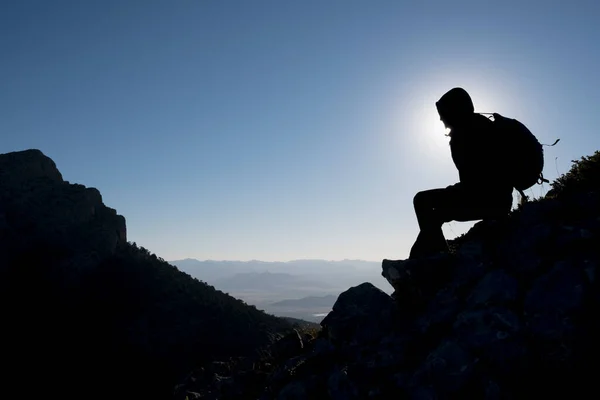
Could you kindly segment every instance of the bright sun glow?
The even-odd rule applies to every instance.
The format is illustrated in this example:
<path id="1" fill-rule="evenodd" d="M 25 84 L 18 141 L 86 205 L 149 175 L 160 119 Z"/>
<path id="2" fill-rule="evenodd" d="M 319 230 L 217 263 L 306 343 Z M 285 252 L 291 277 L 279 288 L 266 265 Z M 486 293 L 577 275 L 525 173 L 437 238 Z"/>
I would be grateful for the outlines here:
<path id="1" fill-rule="evenodd" d="M 434 104 L 428 107 L 424 107 L 421 109 L 418 118 L 419 124 L 418 132 L 420 140 L 420 144 L 426 148 L 424 149 L 434 157 L 439 157 L 444 152 L 449 152 L 448 147 L 449 139 L 446 135 L 448 132 L 443 123 L 440 119 Z"/>
<path id="2" fill-rule="evenodd" d="M 434 158 L 449 154 L 449 138 L 447 135 L 450 129 L 446 129 L 438 114 L 435 104 L 436 99 L 429 99 L 429 101 L 425 101 L 416 108 L 414 125 L 418 138 L 419 145 Z M 478 97 L 473 99 L 475 104 L 476 112 L 489 112 L 494 109 L 488 107 L 484 99 Z"/>
<path id="3" fill-rule="evenodd" d="M 476 74 L 470 74 L 466 71 L 450 74 L 436 70 L 424 74 L 422 78 L 406 85 L 393 94 L 394 101 L 390 102 L 393 106 L 390 112 L 390 117 L 398 139 L 398 147 L 406 148 L 409 143 L 411 151 L 415 156 L 427 158 L 429 162 L 437 161 L 445 166 L 450 166 L 451 160 L 449 145 L 450 138 L 446 136 L 449 132 L 440 120 L 435 104 L 443 94 L 454 87 L 462 87 L 470 94 L 474 104 L 476 112 L 501 112 L 507 107 L 502 97 L 502 91 L 493 84 L 494 80 L 486 80 Z"/>

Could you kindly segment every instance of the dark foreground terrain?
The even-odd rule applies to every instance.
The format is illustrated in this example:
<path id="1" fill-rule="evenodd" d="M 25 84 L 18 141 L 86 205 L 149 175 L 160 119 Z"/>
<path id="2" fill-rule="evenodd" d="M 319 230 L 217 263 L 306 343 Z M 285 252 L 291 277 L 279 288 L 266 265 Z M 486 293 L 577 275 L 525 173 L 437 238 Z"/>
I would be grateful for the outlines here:
<path id="1" fill-rule="evenodd" d="M 65 182 L 53 162 L 37 150 L 0 155 L 0 305 L 3 319 L 1 338 L 3 370 L 0 397 L 235 399 L 403 399 L 504 399 L 554 396 L 589 397 L 598 395 L 593 373 L 598 355 L 600 291 L 597 275 L 600 257 L 600 152 L 574 163 L 572 170 L 554 182 L 546 197 L 523 205 L 504 220 L 480 221 L 467 234 L 452 241 L 453 254 L 412 261 L 383 261 L 381 272 L 395 290 L 392 297 L 367 282 L 342 292 L 320 329 L 306 322 L 270 316 L 180 271 L 149 252 L 127 241 L 125 219 L 103 204 L 99 191 Z"/>

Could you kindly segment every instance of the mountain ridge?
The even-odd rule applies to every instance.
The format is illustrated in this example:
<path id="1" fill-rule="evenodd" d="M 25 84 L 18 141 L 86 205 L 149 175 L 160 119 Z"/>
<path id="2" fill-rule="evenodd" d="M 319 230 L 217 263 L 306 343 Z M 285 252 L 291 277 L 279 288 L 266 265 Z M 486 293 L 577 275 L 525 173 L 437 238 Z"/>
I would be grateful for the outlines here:
<path id="1" fill-rule="evenodd" d="M 379 263 L 379 261 L 368 260 L 360 259 L 340 259 L 342 260 L 332 259 L 306 258 L 307 259 L 299 258 L 301 259 L 279 260 L 268 261 L 257 259 L 244 260 L 226 259 L 199 259 L 192 257 L 187 257 L 182 259 L 178 259 L 168 260 L 169 263 L 173 262 L 174 263 L 187 261 L 208 262 L 214 262 L 219 263 L 219 262 L 242 263 L 250 263 L 254 262 L 263 263 L 273 263 L 280 264 L 302 262 L 317 262 L 340 263 L 348 262 L 371 263 Z"/>

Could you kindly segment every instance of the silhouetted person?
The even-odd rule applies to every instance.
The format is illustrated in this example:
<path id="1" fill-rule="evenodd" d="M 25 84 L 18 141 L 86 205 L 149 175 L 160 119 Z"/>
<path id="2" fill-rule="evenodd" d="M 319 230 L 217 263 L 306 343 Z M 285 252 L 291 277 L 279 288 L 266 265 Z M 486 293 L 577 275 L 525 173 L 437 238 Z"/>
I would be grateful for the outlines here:
<path id="1" fill-rule="evenodd" d="M 502 164 L 510 163 L 510 160 L 501 160 L 502 155 L 495 151 L 498 144 L 493 136 L 493 122 L 484 116 L 475 113 L 473 103 L 468 93 L 463 88 L 453 88 L 441 97 L 436 106 L 442 122 L 449 130 L 451 155 L 459 174 L 459 183 L 443 188 L 424 191 L 417 193 L 414 198 L 414 206 L 420 229 L 420 233 L 410 252 L 410 259 L 449 251 L 441 228 L 443 223 L 453 221 L 465 221 L 492 218 L 508 214 L 512 206 L 512 185 L 508 184 L 502 173 Z"/>

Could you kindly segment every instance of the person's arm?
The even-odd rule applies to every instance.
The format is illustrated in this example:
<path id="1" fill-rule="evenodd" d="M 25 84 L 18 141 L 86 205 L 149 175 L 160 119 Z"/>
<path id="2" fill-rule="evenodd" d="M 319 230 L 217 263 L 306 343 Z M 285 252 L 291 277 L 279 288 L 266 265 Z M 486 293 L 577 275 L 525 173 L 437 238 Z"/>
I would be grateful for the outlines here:
<path id="1" fill-rule="evenodd" d="M 488 162 L 486 158 L 486 144 L 483 135 L 474 129 L 465 129 L 456 132 L 456 136 L 452 135 L 454 141 L 452 151 L 453 158 L 455 165 L 459 171 L 460 181 L 467 184 L 480 184 L 485 178 L 488 168 Z"/>

